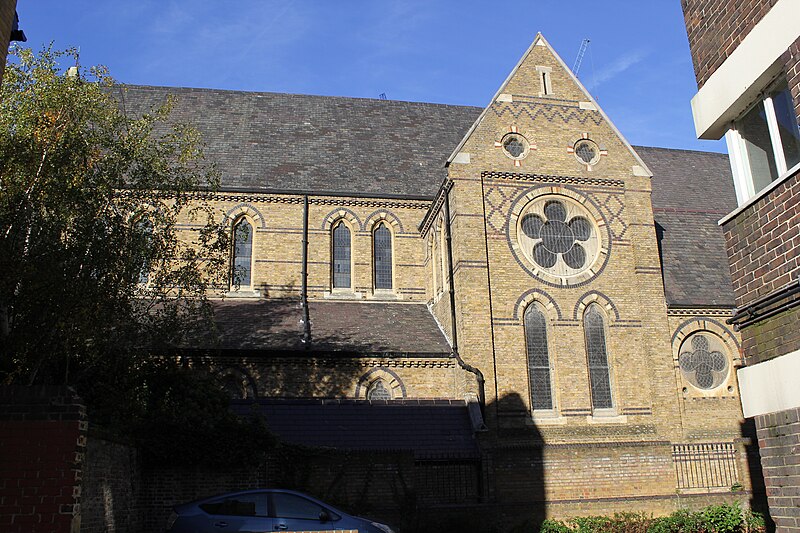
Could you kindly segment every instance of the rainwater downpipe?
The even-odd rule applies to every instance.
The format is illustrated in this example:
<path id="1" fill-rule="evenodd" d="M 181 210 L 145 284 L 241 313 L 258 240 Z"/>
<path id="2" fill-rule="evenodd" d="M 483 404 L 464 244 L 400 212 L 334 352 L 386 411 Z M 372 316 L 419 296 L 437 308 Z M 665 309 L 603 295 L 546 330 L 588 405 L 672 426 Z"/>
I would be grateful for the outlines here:
<path id="1" fill-rule="evenodd" d="M 449 188 L 445 188 L 444 208 L 445 226 L 445 236 L 447 248 L 448 262 L 448 272 L 450 283 L 449 291 L 450 299 L 451 321 L 451 330 L 452 352 L 461 368 L 475 375 L 479 390 L 479 402 L 482 415 L 485 415 L 485 379 L 481 371 L 465 362 L 461 357 L 458 350 L 458 339 L 456 323 L 455 290 L 453 264 L 453 259 L 451 233 L 449 201 Z"/>
<path id="2" fill-rule="evenodd" d="M 308 303 L 307 265 L 308 245 L 308 231 L 309 209 L 309 200 L 308 195 L 304 195 L 303 220 L 302 258 L 301 273 L 301 294 L 303 314 L 303 343 L 306 350 L 310 349 L 311 341 L 311 333 Z"/>

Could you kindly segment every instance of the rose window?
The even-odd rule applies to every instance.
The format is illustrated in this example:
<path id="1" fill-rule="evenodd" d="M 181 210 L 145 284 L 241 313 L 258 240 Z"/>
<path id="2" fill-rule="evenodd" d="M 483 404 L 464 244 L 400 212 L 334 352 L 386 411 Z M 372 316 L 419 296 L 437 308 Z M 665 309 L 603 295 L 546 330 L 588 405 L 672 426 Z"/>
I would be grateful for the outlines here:
<path id="1" fill-rule="evenodd" d="M 526 138 L 518 133 L 508 133 L 503 138 L 500 144 L 506 156 L 515 160 L 520 160 L 525 158 L 528 154 L 530 146 Z"/>
<path id="2" fill-rule="evenodd" d="M 520 220 L 520 242 L 523 252 L 540 269 L 559 276 L 568 276 L 579 273 L 591 266 L 597 256 L 599 245 L 599 240 L 594 225 L 590 220 L 591 216 L 584 207 L 568 198 L 551 196 L 539 199 L 529 204 Z"/>
<path id="3" fill-rule="evenodd" d="M 718 387 L 727 378 L 728 361 L 723 348 L 717 340 L 706 335 L 696 334 L 691 337 L 691 342 L 685 342 L 683 351 L 679 354 L 679 366 L 685 378 L 693 385 L 701 389 L 708 390 Z"/>

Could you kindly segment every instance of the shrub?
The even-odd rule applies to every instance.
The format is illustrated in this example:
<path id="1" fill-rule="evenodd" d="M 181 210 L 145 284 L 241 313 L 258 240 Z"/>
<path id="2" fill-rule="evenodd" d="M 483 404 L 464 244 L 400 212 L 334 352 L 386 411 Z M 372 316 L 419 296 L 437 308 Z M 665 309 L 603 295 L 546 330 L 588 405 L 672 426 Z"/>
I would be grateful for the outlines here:
<path id="1" fill-rule="evenodd" d="M 738 502 L 731 505 L 725 504 L 707 507 L 701 513 L 701 518 L 704 529 L 716 533 L 735 533 L 740 532 L 743 528 L 743 514 Z"/>
<path id="2" fill-rule="evenodd" d="M 680 510 L 664 517 L 654 518 L 642 513 L 619 513 L 611 517 L 600 516 L 578 517 L 561 521 L 549 519 L 543 522 L 539 533 L 757 533 L 766 531 L 764 517 L 749 510 L 742 510 L 739 503 L 733 504 L 723 504 L 709 507 L 695 512 Z"/>

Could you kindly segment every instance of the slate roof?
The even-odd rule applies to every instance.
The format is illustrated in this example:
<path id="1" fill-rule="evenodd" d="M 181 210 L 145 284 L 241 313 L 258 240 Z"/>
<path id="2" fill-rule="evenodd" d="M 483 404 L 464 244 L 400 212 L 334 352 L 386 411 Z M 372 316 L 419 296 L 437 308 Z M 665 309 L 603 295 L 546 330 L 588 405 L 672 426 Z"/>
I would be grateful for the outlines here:
<path id="1" fill-rule="evenodd" d="M 168 93 L 178 97 L 172 117 L 179 122 L 191 122 L 199 129 L 208 146 L 206 152 L 218 165 L 222 173 L 222 184 L 225 189 L 310 191 L 330 193 L 433 198 L 446 174 L 444 162 L 481 112 L 481 108 L 397 101 L 272 93 L 126 85 L 117 94 L 127 114 L 136 116 L 164 102 Z"/>
<path id="2" fill-rule="evenodd" d="M 724 154 L 637 146 L 635 149 L 653 172 L 652 185 L 652 198 L 657 236 L 659 240 L 667 305 L 678 307 L 710 306 L 735 307 L 734 298 L 723 234 L 717 221 L 737 206 L 728 156 Z"/>
<path id="3" fill-rule="evenodd" d="M 323 353 L 327 356 L 338 356 L 379 354 L 444 357 L 451 353 L 450 346 L 425 304 L 319 301 L 308 302 L 312 341 L 307 350 L 303 342 L 302 309 L 299 300 L 252 300 L 231 298 L 213 302 L 217 337 L 210 332 L 191 335 L 192 344 L 184 349 L 233 351 L 294 353 L 305 355 Z"/>
<path id="4" fill-rule="evenodd" d="M 400 400 L 378 401 L 356 400 L 298 400 L 261 398 L 257 400 L 240 400 L 231 402 L 233 411 L 243 415 L 257 413 L 263 416 L 270 430 L 286 442 L 300 445 L 360 451 L 411 451 L 417 459 L 472 459 L 480 457 L 465 401 L 458 400 Z"/>
<path id="5" fill-rule="evenodd" d="M 223 188 L 256 191 L 288 191 L 362 195 L 388 198 L 395 196 L 433 198 L 446 174 L 444 162 L 482 111 L 476 107 L 335 97 L 129 85 L 119 95 L 127 112 L 135 115 L 163 101 L 169 93 L 178 97 L 174 118 L 196 124 L 208 144 L 207 153 L 221 168 Z M 633 147 L 655 175 L 652 180 L 654 215 L 661 249 L 666 298 L 669 306 L 734 306 L 723 236 L 716 221 L 737 206 L 727 156 L 722 154 L 648 147 Z M 376 340 L 377 346 L 398 344 L 388 338 Z M 366 322 L 361 322 L 362 334 L 370 329 Z M 323 331 L 331 331 L 325 324 L 319 324 Z"/>

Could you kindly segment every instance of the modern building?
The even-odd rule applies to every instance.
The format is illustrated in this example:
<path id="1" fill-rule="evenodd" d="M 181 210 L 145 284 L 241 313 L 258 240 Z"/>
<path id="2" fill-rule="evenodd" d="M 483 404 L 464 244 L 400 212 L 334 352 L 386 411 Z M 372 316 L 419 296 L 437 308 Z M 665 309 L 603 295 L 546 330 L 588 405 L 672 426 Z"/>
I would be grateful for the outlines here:
<path id="1" fill-rule="evenodd" d="M 741 365 L 739 336 L 727 323 L 735 308 L 719 219 L 737 206 L 726 157 L 720 154 L 631 146 L 548 43 L 539 34 L 485 108 L 377 100 L 127 85 L 118 95 L 129 113 L 138 113 L 176 94 L 175 118 L 198 125 L 222 174 L 222 187 L 209 198 L 232 232 L 231 282 L 226 299 L 215 302 L 218 336 L 199 336 L 181 353 L 216 372 L 243 410 L 260 409 L 271 428 L 288 442 L 343 450 L 410 453 L 410 462 L 373 471 L 357 490 L 387 503 L 392 490 L 409 491 L 427 505 L 499 505 L 515 516 L 558 516 L 640 510 L 657 513 L 715 502 L 750 499 L 760 489 L 751 470 L 753 444 L 744 428 L 735 369 Z"/>
<path id="2" fill-rule="evenodd" d="M 800 361 L 800 167 L 800 24 L 800 4 L 795 0 L 681 0 L 699 90 L 691 101 L 698 138 L 727 140 L 738 206 L 719 221 L 724 232 L 737 309 L 730 322 L 740 331 L 745 365 L 737 371 L 744 414 L 756 422 L 771 515 L 781 531 L 800 531 Z"/>

